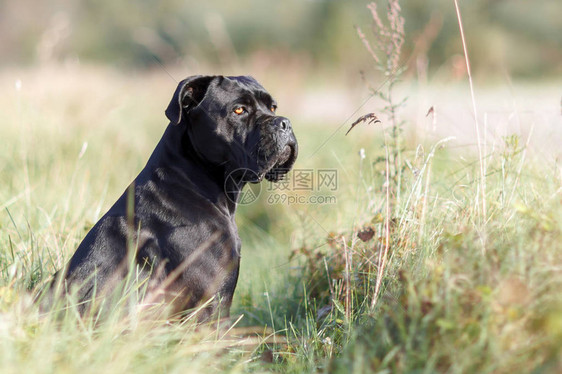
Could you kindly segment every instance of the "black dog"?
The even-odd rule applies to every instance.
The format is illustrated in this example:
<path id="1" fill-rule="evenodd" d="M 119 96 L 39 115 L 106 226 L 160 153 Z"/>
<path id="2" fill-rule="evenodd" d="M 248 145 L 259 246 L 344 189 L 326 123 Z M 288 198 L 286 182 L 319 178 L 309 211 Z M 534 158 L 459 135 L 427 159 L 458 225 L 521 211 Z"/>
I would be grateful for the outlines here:
<path id="1" fill-rule="evenodd" d="M 202 320 L 219 311 L 221 316 L 228 316 L 229 310 L 238 278 L 241 245 L 234 218 L 239 193 L 246 183 L 258 183 L 264 178 L 276 182 L 291 168 L 297 158 L 297 142 L 288 119 L 275 115 L 276 103 L 261 85 L 251 77 L 193 76 L 180 82 L 165 113 L 170 123 L 146 165 L 127 190 L 88 233 L 65 268 L 57 273 L 50 289 L 50 295 L 75 290 L 80 301 L 86 302 L 112 293 L 115 285 L 129 274 L 131 267 L 135 266 L 137 276 L 149 281 L 148 293 L 169 305 L 173 305 L 173 311 L 186 311 L 211 300 L 198 318 Z"/>

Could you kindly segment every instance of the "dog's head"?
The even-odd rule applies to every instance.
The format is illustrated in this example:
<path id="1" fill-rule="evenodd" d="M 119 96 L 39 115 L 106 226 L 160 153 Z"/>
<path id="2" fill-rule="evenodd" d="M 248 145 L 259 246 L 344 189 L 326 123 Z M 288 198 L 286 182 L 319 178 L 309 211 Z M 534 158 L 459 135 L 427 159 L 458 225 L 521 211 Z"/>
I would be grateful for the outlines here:
<path id="1" fill-rule="evenodd" d="M 173 124 L 186 127 L 186 140 L 200 158 L 210 165 L 223 167 L 226 174 L 232 175 L 236 170 L 240 171 L 239 177 L 245 182 L 259 183 L 264 177 L 271 181 L 277 181 L 290 170 L 296 160 L 298 149 L 297 142 L 289 120 L 276 114 L 277 104 L 271 96 L 254 78 L 247 76 L 232 77 L 216 76 L 192 76 L 180 82 L 166 111 L 166 115 Z"/>

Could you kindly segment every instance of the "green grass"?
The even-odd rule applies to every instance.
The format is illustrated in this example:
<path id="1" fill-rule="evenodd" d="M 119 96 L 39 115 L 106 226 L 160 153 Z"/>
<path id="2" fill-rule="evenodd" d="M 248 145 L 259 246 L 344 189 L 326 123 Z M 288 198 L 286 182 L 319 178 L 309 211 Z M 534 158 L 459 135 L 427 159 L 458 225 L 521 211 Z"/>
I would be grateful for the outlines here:
<path id="1" fill-rule="evenodd" d="M 174 83 L 151 76 L 140 79 L 93 69 L 78 71 L 17 72 L 23 83 L 22 91 L 11 89 L 17 73 L 3 75 L 0 120 L 0 208 L 0 365 L 3 373 L 32 373 L 277 372 L 444 372 L 459 373 L 560 372 L 562 347 L 562 213 L 560 209 L 562 177 L 559 165 L 543 154 L 524 149 L 525 139 L 510 137 L 486 149 L 486 216 L 482 215 L 480 168 L 475 152 L 460 152 L 448 143 L 431 151 L 436 141 L 406 142 L 401 199 L 388 216 L 383 163 L 373 162 L 385 154 L 381 131 L 361 125 L 344 138 L 342 129 L 311 158 L 311 154 L 336 128 L 293 121 L 302 152 L 296 168 L 335 168 L 338 172 L 337 204 L 269 205 L 265 185 L 257 203 L 242 207 L 237 218 L 243 242 L 242 270 L 232 309 L 233 328 L 228 331 L 153 318 L 143 318 L 125 302 L 102 320 L 79 317 L 71 307 L 65 313 L 41 315 L 32 301 L 31 292 L 67 261 L 88 229 L 113 202 L 142 167 L 165 127 L 163 112 Z M 389 244 L 379 298 L 372 305 L 380 257 L 385 247 L 387 223 Z M 370 227 L 374 237 L 365 242 L 357 238 L 357 231 Z M 357 152 L 364 147 L 367 157 L 362 161 Z"/>

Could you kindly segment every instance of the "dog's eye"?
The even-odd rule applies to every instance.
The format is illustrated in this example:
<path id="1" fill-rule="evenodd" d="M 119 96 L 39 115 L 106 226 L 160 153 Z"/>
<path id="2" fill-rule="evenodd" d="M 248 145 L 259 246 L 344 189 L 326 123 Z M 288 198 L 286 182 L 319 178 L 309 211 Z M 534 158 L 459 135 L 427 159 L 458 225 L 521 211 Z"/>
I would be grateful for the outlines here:
<path id="1" fill-rule="evenodd" d="M 241 106 L 240 107 L 236 107 L 234 110 L 234 112 L 235 114 L 240 115 L 246 112 L 246 111 L 245 107 Z"/>
<path id="2" fill-rule="evenodd" d="M 276 105 L 272 105 L 270 108 L 271 112 L 275 112 L 277 108 L 277 106 Z"/>

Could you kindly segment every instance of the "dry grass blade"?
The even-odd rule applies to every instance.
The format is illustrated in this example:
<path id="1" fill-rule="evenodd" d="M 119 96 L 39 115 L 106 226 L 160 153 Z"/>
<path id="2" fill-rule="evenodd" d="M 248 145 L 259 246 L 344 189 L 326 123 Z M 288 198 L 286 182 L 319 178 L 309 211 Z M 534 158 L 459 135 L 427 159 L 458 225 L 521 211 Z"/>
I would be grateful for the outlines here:
<path id="1" fill-rule="evenodd" d="M 368 122 L 368 124 L 375 123 L 382 123 L 377 116 L 373 113 L 369 113 L 365 115 L 360 117 L 355 121 L 353 122 L 348 130 L 345 135 L 347 135 L 354 127 L 360 123 L 364 122 Z"/>

